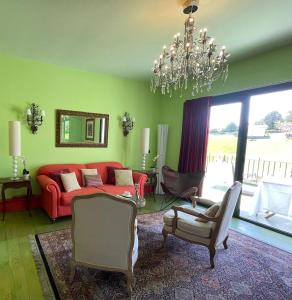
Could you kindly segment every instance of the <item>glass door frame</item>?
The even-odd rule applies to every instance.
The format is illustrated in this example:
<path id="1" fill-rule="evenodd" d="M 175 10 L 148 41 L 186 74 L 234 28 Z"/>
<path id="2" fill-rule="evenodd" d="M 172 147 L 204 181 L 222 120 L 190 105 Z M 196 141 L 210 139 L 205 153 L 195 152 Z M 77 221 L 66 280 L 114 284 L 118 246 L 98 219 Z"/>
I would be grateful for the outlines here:
<path id="1" fill-rule="evenodd" d="M 234 181 L 243 182 L 243 178 L 245 161 L 247 142 L 249 120 L 250 100 L 252 96 L 288 90 L 292 89 L 292 82 L 286 82 L 284 83 L 251 89 L 217 96 L 213 96 L 212 106 L 228 104 L 235 103 L 241 103 L 241 110 L 239 127 L 237 144 L 236 155 L 235 167 L 234 174 Z M 281 234 L 292 237 L 292 234 L 269 226 L 253 220 L 248 219 L 244 217 L 240 216 L 240 211 L 241 197 L 240 197 L 236 206 L 234 213 L 234 217 L 248 222 Z"/>

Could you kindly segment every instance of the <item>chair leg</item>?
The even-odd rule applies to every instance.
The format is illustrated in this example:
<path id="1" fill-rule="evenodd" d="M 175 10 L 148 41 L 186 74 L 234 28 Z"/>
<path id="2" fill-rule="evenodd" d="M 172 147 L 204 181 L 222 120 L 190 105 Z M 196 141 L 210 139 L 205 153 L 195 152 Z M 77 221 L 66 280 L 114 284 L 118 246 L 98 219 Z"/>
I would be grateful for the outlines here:
<path id="1" fill-rule="evenodd" d="M 132 291 L 134 283 L 134 278 L 133 273 L 132 271 L 128 271 L 126 274 L 127 282 L 127 287 L 129 295 L 131 296 Z"/>
<path id="2" fill-rule="evenodd" d="M 210 263 L 212 270 L 215 266 L 214 261 L 214 256 L 215 258 L 216 251 L 215 247 L 211 247 L 209 248 L 210 258 Z"/>
<path id="3" fill-rule="evenodd" d="M 227 249 L 228 249 L 227 241 L 229 236 L 227 235 L 224 241 L 223 242 L 224 248 Z"/>
<path id="4" fill-rule="evenodd" d="M 168 232 L 167 231 L 163 229 L 162 231 L 163 237 L 163 241 L 162 248 L 165 248 L 168 235 Z"/>
<path id="5" fill-rule="evenodd" d="M 76 270 L 76 264 L 72 261 L 71 260 L 70 271 L 70 275 L 69 279 L 70 283 L 72 283 L 74 279 Z"/>

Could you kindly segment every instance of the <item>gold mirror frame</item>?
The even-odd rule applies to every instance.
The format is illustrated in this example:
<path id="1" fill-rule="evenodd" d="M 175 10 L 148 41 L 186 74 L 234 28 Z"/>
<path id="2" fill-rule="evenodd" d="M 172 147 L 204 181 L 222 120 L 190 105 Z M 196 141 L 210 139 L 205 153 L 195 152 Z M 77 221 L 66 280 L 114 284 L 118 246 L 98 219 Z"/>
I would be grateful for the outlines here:
<path id="1" fill-rule="evenodd" d="M 56 110 L 56 120 L 55 141 L 55 146 L 58 147 L 88 147 L 93 148 L 91 147 L 100 148 L 106 148 L 108 145 L 108 137 L 109 119 L 109 115 L 107 114 L 102 114 L 85 112 L 66 110 Z M 86 119 L 104 118 L 105 120 L 105 124 L 104 143 L 91 143 L 93 142 L 83 143 L 66 143 L 62 142 L 61 137 L 61 119 L 63 115 L 68 116 L 80 116 L 88 118 Z"/>

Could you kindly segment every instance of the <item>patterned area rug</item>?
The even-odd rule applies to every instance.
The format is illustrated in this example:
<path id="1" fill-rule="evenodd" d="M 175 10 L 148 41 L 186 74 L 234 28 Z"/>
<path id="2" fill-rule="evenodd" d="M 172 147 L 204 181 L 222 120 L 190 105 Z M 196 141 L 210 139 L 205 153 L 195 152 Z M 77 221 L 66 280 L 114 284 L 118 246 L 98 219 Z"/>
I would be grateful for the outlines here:
<path id="1" fill-rule="evenodd" d="M 277 300 L 292 299 L 292 254 L 286 252 L 241 234 L 231 231 L 229 241 L 229 250 L 221 248 L 217 251 L 215 270 L 210 269 L 208 249 L 202 246 L 189 244 L 169 235 L 166 250 L 159 250 L 162 240 L 161 230 L 162 226 L 162 213 L 156 213 L 139 216 L 139 258 L 135 267 L 136 284 L 132 295 L 132 299 L 261 299 L 273 299 Z M 67 299 L 128 299 L 124 275 L 79 267 L 73 283 L 69 283 L 71 247 L 71 234 L 69 229 L 37 235 L 32 243 L 32 247 L 46 298 Z M 46 278 L 50 279 L 52 290 L 44 278 Z M 54 296 L 50 291 L 54 291 Z"/>

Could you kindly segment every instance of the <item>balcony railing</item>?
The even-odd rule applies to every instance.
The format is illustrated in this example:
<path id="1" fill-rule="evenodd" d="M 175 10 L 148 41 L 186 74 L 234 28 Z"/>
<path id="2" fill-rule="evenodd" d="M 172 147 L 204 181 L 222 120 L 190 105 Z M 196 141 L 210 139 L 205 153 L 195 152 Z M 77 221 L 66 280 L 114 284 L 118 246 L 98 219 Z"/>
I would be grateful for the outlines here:
<path id="1" fill-rule="evenodd" d="M 274 176 L 278 177 L 287 178 L 292 177 L 292 162 L 280 161 L 269 160 L 265 160 L 260 158 L 256 159 L 252 158 L 245 158 L 244 177 L 244 183 L 257 185 L 260 180 L 265 177 L 274 177 Z M 210 163 L 223 162 L 231 164 L 232 168 L 231 169 L 234 174 L 235 159 L 236 159 L 234 155 L 218 154 L 209 154 L 207 157 L 207 162 L 206 166 L 207 170 Z"/>

